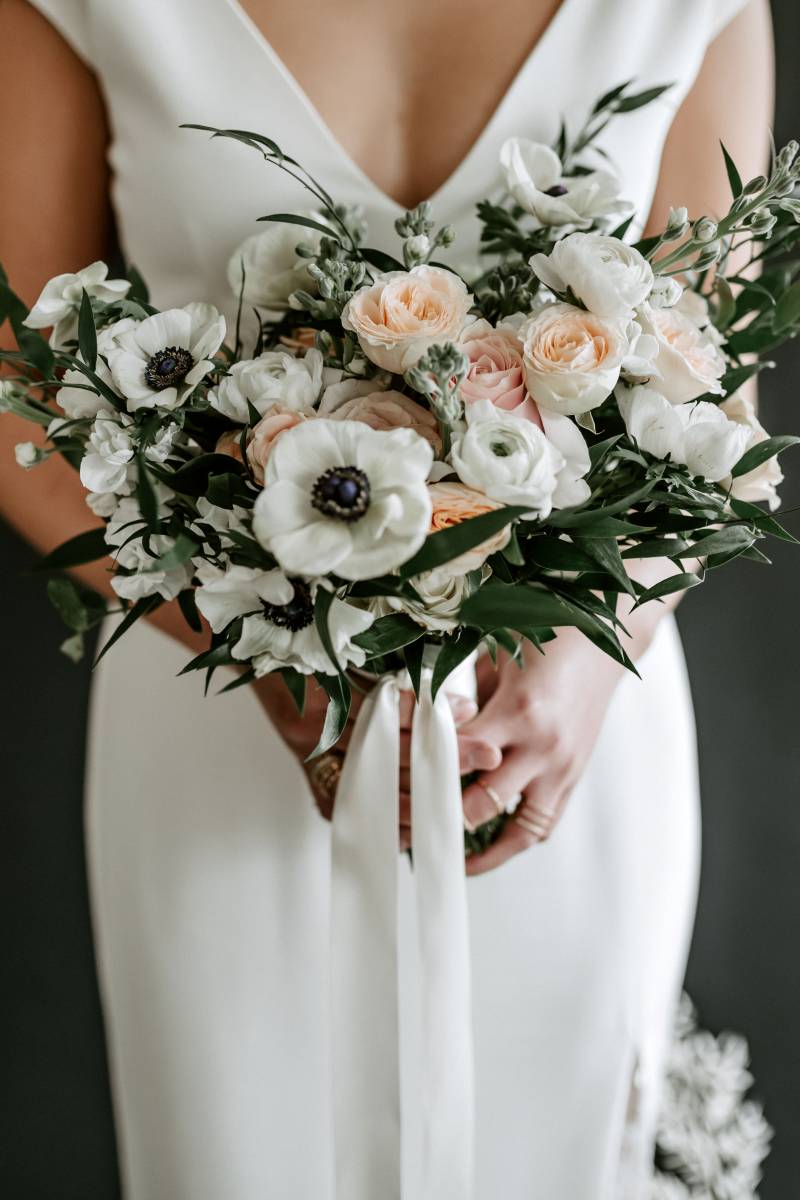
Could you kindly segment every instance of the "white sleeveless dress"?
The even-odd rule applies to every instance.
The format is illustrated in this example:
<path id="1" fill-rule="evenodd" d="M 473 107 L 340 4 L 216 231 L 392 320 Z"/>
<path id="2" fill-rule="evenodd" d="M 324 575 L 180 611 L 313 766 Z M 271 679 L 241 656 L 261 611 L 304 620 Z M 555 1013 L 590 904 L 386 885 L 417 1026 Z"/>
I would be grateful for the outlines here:
<path id="1" fill-rule="evenodd" d="M 141 623 L 107 656 L 96 676 L 91 714 L 87 830 L 93 907 L 125 1200 L 332 1200 L 329 1062 L 329 828 L 317 815 L 301 771 L 246 690 L 204 701 L 195 677 L 174 679 L 186 656 L 180 646 Z M 616 693 L 592 760 L 552 841 L 469 883 L 477 1079 L 477 1200 L 616 1200 L 645 1197 L 660 1072 L 690 937 L 698 867 L 698 809 L 693 722 L 683 660 L 674 623 L 666 619 L 641 666 L 643 681 L 624 679 Z M 260 214 L 306 206 L 306 194 L 244 147 L 177 129 L 185 121 L 257 130 L 275 137 L 341 200 L 365 205 L 373 244 L 392 247 L 392 225 L 400 210 L 352 161 L 237 0 L 34 0 L 101 79 L 112 126 L 113 198 L 122 246 L 163 306 L 204 298 L 229 309 L 224 264 Z M 476 258 L 474 200 L 496 186 L 498 147 L 512 133 L 549 141 L 562 114 L 575 123 L 603 91 L 624 79 L 675 84 L 667 99 L 612 124 L 605 142 L 639 211 L 647 212 L 672 114 L 692 84 L 709 43 L 744 0 L 565 0 L 471 151 L 434 196 L 437 218 L 457 226 L 453 263 Z M 419 1130 L 414 1101 L 414 1019 L 404 1004 L 406 1158 L 404 1200 L 417 1200 Z M 411 962 L 410 888 L 401 903 L 401 941 Z"/>

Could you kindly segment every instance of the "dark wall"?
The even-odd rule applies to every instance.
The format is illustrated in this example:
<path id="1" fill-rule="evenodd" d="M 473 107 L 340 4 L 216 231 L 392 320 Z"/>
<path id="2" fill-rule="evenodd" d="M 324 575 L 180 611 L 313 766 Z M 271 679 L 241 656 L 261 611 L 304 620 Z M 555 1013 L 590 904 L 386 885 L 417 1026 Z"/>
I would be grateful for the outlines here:
<path id="1" fill-rule="evenodd" d="M 88 669 L 73 666 L 55 652 L 64 632 L 44 597 L 41 580 L 28 574 L 34 557 L 14 535 L 0 528 L 2 675 L 0 683 L 0 907 L 2 1070 L 0 1083 L 0 1193 L 12 1200 L 113 1200 L 118 1190 L 103 1041 L 91 946 L 82 843 L 81 794 Z M 773 569 L 738 563 L 691 595 L 679 613 L 691 671 L 700 738 L 705 834 L 703 886 L 688 983 L 707 1026 L 738 1028 L 750 1038 L 757 1087 L 777 1132 L 761 1200 L 787 1200 L 797 1192 L 796 1132 L 800 1125 L 800 957 L 796 954 L 800 921 L 800 744 L 798 724 L 800 548 L 775 544 Z M 792 0 L 775 0 L 779 75 L 777 142 L 800 132 L 800 85 L 795 68 L 800 42 L 800 11 Z M 780 373 L 761 377 L 765 423 L 772 428 L 800 434 L 800 353 L 795 346 L 781 356 Z M 796 454 L 783 494 L 785 506 L 800 505 L 800 460 Z"/>

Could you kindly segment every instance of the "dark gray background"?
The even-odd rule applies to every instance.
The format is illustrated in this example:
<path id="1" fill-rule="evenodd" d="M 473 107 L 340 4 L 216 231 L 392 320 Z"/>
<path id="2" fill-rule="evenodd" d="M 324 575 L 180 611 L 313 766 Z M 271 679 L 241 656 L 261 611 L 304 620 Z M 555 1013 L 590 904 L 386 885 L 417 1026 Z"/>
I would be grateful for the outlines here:
<path id="1" fill-rule="evenodd" d="M 111 1200 L 119 1193 L 103 1039 L 94 971 L 83 860 L 81 798 L 88 669 L 73 667 L 55 651 L 64 633 L 45 598 L 41 579 L 29 574 L 34 555 L 14 536 L 0 527 L 2 666 L 0 681 L 0 778 L 3 796 L 0 836 L 0 959 L 4 984 L 0 992 L 0 1021 L 4 1034 L 0 1096 L 0 1193 L 11 1200 Z M 777 1134 L 761 1194 L 764 1200 L 788 1200 L 797 1194 L 796 1132 L 800 1125 L 800 960 L 798 954 L 800 831 L 800 744 L 798 726 L 800 548 L 775 543 L 773 569 L 737 563 L 690 595 L 679 611 L 698 715 L 705 829 L 703 885 L 688 984 L 708 1027 L 741 1029 L 750 1039 L 757 1089 Z M 800 83 L 795 69 L 800 42 L 800 11 L 793 0 L 775 0 L 779 82 L 776 140 L 800 134 Z M 761 377 L 765 424 L 779 431 L 800 433 L 798 396 L 799 346 L 782 353 L 779 373 Z M 786 460 L 793 474 L 783 490 L 784 506 L 800 505 L 800 454 Z M 800 516 L 789 520 L 800 535 Z"/>

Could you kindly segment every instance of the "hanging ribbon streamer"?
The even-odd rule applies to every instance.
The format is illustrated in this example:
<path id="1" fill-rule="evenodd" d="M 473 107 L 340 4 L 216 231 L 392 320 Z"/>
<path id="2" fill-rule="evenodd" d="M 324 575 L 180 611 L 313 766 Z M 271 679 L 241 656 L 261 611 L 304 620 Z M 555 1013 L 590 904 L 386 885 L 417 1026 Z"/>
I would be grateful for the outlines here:
<path id="1" fill-rule="evenodd" d="M 398 847 L 399 695 L 410 682 L 402 675 L 382 678 L 360 709 L 341 775 L 332 821 L 332 1026 L 336 1200 L 401 1200 L 401 1149 L 398 984 Z M 414 1098 L 425 1120 L 421 1195 L 413 1200 L 467 1200 L 471 1197 L 474 1111 L 468 927 L 460 776 L 456 727 L 444 689 L 431 701 L 431 671 L 424 669 L 419 703 L 414 712 L 411 749 L 413 855 L 419 946 L 422 1031 L 421 1095 Z M 475 686 L 471 661 L 450 678 L 448 690 L 469 693 Z"/>

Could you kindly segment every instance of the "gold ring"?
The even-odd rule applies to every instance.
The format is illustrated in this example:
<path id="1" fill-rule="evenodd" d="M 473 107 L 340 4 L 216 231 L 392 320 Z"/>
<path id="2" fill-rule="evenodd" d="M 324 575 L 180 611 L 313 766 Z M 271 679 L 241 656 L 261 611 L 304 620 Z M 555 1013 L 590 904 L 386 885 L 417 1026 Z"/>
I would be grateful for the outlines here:
<path id="1" fill-rule="evenodd" d="M 523 805 L 516 812 L 514 818 L 515 822 L 538 841 L 545 841 L 552 830 L 552 822 L 548 815 Z"/>
<path id="2" fill-rule="evenodd" d="M 342 769 L 344 755 L 335 751 L 329 751 L 312 762 L 307 769 L 308 777 L 312 787 L 317 792 L 327 801 L 332 801 L 335 797 Z"/>
<path id="3" fill-rule="evenodd" d="M 489 797 L 496 808 L 498 816 L 504 815 L 507 811 L 506 806 L 493 786 L 478 778 L 476 782 Z"/>

